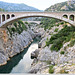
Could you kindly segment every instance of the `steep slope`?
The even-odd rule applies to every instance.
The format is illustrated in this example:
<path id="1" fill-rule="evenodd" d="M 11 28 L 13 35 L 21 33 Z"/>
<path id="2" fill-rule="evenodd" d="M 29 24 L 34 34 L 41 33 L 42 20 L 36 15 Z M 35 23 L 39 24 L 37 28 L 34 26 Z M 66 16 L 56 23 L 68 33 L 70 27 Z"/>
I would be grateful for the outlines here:
<path id="1" fill-rule="evenodd" d="M 59 3 L 56 4 L 51 6 L 44 11 L 75 11 L 75 3 L 70 4 L 72 3 L 68 4 L 68 1 Z"/>
<path id="2" fill-rule="evenodd" d="M 4 9 L 0 8 L 0 11 L 4 11 Z"/>
<path id="3" fill-rule="evenodd" d="M 39 10 L 35 8 L 22 3 L 20 4 L 13 3 L 9 3 L 1 1 L 0 2 L 0 8 L 4 9 L 6 11 L 39 11 Z"/>

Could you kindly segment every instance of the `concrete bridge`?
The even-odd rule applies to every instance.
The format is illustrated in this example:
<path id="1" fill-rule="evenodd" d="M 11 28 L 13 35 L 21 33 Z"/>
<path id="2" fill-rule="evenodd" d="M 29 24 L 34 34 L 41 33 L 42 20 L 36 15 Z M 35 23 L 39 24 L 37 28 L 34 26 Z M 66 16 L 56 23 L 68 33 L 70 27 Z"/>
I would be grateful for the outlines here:
<path id="1" fill-rule="evenodd" d="M 67 22 L 73 26 L 75 26 L 75 12 L 0 12 L 0 27 L 8 27 L 6 26 L 11 25 L 11 22 L 12 24 L 15 20 L 16 21 L 20 19 L 32 17 L 46 17 L 58 19 L 63 21 Z"/>

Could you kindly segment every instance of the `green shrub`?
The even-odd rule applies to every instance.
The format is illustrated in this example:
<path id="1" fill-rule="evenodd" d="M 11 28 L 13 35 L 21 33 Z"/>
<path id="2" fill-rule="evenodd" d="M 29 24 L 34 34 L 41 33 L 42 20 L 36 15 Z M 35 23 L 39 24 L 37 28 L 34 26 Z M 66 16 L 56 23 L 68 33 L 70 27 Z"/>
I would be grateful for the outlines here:
<path id="1" fill-rule="evenodd" d="M 11 31 L 15 32 L 17 30 L 13 27 L 12 26 Z"/>
<path id="2" fill-rule="evenodd" d="M 66 26 L 68 25 L 64 25 L 64 28 L 68 27 Z"/>
<path id="3" fill-rule="evenodd" d="M 62 46 L 63 46 L 61 38 L 56 40 L 55 39 L 55 43 L 54 41 L 53 44 L 50 49 L 52 50 L 50 51 L 56 50 L 54 51 L 59 51 Z"/>
<path id="4" fill-rule="evenodd" d="M 7 29 L 10 35 L 10 37 L 12 37 L 12 33 L 10 28 L 7 27 Z"/>
<path id="5" fill-rule="evenodd" d="M 18 23 L 20 24 L 24 24 L 22 20 L 19 20 Z"/>
<path id="6" fill-rule="evenodd" d="M 42 17 L 40 25 L 41 23 L 42 26 L 40 27 L 44 27 L 44 30 L 49 29 L 51 29 L 51 27 L 56 26 L 56 22 L 58 22 L 60 21 L 52 18 L 43 18 Z"/>
<path id="7" fill-rule="evenodd" d="M 55 26 L 58 26 L 62 24 L 59 23 Z"/>
<path id="8" fill-rule="evenodd" d="M 67 36 L 65 42 L 69 42 L 71 40 L 71 36 Z"/>
<path id="9" fill-rule="evenodd" d="M 22 24 L 22 26 L 23 30 L 27 31 L 27 28 L 25 24 Z"/>
<path id="10" fill-rule="evenodd" d="M 69 45 L 71 47 L 75 45 L 75 39 L 71 41 Z"/>
<path id="11" fill-rule="evenodd" d="M 25 22 L 25 24 L 28 24 L 28 22 Z"/>
<path id="12" fill-rule="evenodd" d="M 16 33 L 17 31 L 20 35 L 21 32 L 17 24 L 17 22 L 14 22 L 14 25 L 16 29 Z"/>
<path id="13" fill-rule="evenodd" d="M 58 28 L 57 27 L 54 31 L 54 32 L 58 32 Z"/>
<path id="14" fill-rule="evenodd" d="M 62 51 L 61 50 L 60 54 L 64 54 L 66 52 Z"/>
<path id="15" fill-rule="evenodd" d="M 61 24 L 64 24 L 64 22 L 61 22 Z"/>
<path id="16" fill-rule="evenodd" d="M 46 46 L 49 46 L 49 41 L 48 43 L 49 39 L 47 38 L 46 42 Z"/>
<path id="17" fill-rule="evenodd" d="M 51 49 L 50 47 L 51 51 L 56 50 L 54 51 L 58 51 L 62 48 L 63 44 L 64 43 L 69 41 L 74 38 L 75 40 L 75 27 L 70 26 L 72 27 L 65 26 L 64 28 L 60 30 L 57 34 L 52 35 L 50 39 L 48 39 L 50 40 L 46 42 L 46 45 L 49 46 L 49 44 L 52 44 Z"/>
<path id="18" fill-rule="evenodd" d="M 22 29 L 21 24 L 18 25 L 20 31 L 22 32 L 23 31 L 23 27 Z"/>
<path id="19" fill-rule="evenodd" d="M 17 29 L 17 24 L 18 23 L 14 22 L 14 25 Z"/>
<path id="20" fill-rule="evenodd" d="M 54 73 L 53 65 L 52 64 L 49 68 L 49 73 L 52 73 L 50 74 Z"/>

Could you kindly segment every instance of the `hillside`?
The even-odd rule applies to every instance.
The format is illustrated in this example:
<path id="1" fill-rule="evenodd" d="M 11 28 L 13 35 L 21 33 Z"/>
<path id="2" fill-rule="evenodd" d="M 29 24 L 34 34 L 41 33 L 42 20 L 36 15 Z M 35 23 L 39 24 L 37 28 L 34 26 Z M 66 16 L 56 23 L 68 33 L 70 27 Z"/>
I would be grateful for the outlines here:
<path id="1" fill-rule="evenodd" d="M 0 2 L 0 8 L 5 10 L 6 11 L 41 11 L 35 8 L 22 3 L 20 4 L 13 3 L 9 3 L 1 1 Z"/>
<path id="2" fill-rule="evenodd" d="M 0 8 L 0 11 L 4 11 L 4 9 Z"/>
<path id="3" fill-rule="evenodd" d="M 54 5 L 51 6 L 44 11 L 75 11 L 75 3 L 70 4 L 72 3 L 68 4 L 68 1 L 60 3 L 58 3 Z"/>

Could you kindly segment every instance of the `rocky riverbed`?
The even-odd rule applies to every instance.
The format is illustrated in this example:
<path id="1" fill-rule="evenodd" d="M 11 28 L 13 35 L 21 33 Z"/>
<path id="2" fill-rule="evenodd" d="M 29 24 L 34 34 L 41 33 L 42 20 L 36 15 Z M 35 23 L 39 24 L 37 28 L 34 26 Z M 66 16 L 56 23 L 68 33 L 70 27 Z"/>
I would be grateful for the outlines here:
<path id="1" fill-rule="evenodd" d="M 34 57 L 34 60 L 32 64 L 31 63 L 31 68 L 29 72 L 30 73 L 45 74 L 49 74 L 49 66 L 52 65 L 53 66 L 54 74 L 59 74 L 64 73 L 65 74 L 66 73 L 71 74 L 75 74 L 75 45 L 72 47 L 68 47 L 67 45 L 71 42 L 66 42 L 63 46 L 58 52 L 54 51 L 51 51 L 50 49 L 51 45 L 47 46 L 44 46 L 47 44 L 45 43 L 48 37 L 48 39 L 51 38 L 52 34 L 54 34 L 58 33 L 53 31 L 57 28 L 59 28 L 60 31 L 63 27 L 61 24 L 60 26 L 56 27 L 58 26 L 51 27 L 53 28 L 50 30 L 46 30 L 45 32 L 43 28 L 38 28 L 37 26 L 34 30 L 34 31 L 37 30 L 37 32 L 41 32 L 41 36 L 42 40 L 40 41 L 38 47 L 39 45 L 39 48 L 33 52 L 31 54 L 32 57 Z M 63 54 L 59 53 L 62 51 L 66 52 Z"/>

